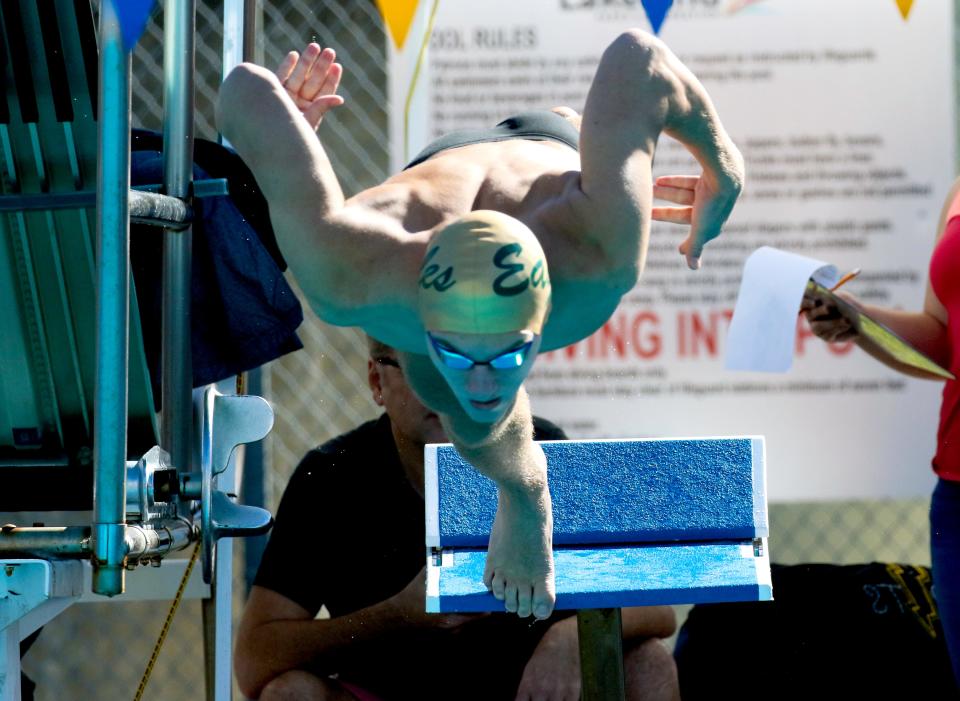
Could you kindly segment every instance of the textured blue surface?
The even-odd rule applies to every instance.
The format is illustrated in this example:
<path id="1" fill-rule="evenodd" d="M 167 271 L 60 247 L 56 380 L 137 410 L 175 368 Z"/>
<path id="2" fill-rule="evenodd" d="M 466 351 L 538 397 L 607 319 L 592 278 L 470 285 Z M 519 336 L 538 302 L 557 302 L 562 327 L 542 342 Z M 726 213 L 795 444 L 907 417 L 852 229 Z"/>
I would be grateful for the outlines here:
<path id="1" fill-rule="evenodd" d="M 747 438 L 595 441 L 559 441 L 542 443 L 547 458 L 554 517 L 554 544 L 657 542 L 674 540 L 693 541 L 765 537 L 767 533 L 765 493 L 762 482 L 762 440 Z M 451 445 L 437 447 L 437 473 L 439 497 L 439 541 L 442 546 L 486 547 L 496 507 L 496 486 L 461 459 Z"/>
<path id="2" fill-rule="evenodd" d="M 758 601 L 771 599 L 769 563 L 766 557 L 744 556 L 745 545 L 735 542 L 688 545 L 649 545 L 632 547 L 572 548 L 555 550 L 557 609 L 601 608 L 666 604 L 686 604 L 722 601 Z M 444 612 L 465 611 L 501 611 L 504 607 L 483 586 L 482 577 L 486 554 L 483 550 L 455 551 L 452 564 L 439 568 L 439 597 L 428 597 L 428 610 Z"/>

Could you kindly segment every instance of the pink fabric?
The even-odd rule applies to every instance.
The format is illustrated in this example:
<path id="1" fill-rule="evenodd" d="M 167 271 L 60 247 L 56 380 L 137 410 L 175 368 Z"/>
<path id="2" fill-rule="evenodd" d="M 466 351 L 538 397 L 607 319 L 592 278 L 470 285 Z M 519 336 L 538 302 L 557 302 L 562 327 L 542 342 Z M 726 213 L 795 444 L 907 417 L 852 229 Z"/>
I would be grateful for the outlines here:
<path id="1" fill-rule="evenodd" d="M 366 690 L 354 684 L 344 681 L 338 680 L 339 684 L 352 694 L 360 701 L 383 701 L 382 697 L 377 696 Z"/>

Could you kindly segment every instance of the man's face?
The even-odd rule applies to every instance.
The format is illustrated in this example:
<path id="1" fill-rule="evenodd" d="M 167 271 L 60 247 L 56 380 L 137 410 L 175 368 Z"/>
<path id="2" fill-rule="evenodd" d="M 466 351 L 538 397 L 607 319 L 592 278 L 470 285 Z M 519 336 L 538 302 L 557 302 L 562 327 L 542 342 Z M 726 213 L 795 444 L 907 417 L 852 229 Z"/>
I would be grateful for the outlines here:
<path id="1" fill-rule="evenodd" d="M 394 434 L 399 440 L 404 440 L 417 445 L 424 445 L 428 443 L 446 443 L 448 440 L 436 414 L 425 407 L 417 398 L 407 383 L 394 352 L 377 354 L 368 361 L 368 378 L 376 404 L 384 407 L 391 420 Z"/>
<path id="2" fill-rule="evenodd" d="M 505 415 L 513 405 L 516 393 L 529 373 L 540 346 L 541 337 L 529 330 L 496 334 L 474 334 L 443 332 L 428 332 L 427 342 L 430 358 L 470 418 L 481 423 L 494 423 Z"/>

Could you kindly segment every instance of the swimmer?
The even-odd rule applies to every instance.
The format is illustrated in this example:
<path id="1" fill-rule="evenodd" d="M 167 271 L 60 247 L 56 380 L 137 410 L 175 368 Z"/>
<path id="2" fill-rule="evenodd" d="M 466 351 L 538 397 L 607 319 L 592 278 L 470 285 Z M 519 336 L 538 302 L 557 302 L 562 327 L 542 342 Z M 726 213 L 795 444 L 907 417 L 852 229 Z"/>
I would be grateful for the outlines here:
<path id="1" fill-rule="evenodd" d="M 552 517 L 544 454 L 533 441 L 530 405 L 523 383 L 538 353 L 576 343 L 601 327 L 639 278 L 645 265 L 651 218 L 690 227 L 679 249 L 691 269 L 698 269 L 704 246 L 719 234 L 744 184 L 743 161 L 700 82 L 659 39 L 638 29 L 621 33 L 603 53 L 581 115 L 566 107 L 515 115 L 491 129 L 452 133 L 427 147 L 405 170 L 347 200 L 316 132 L 325 114 L 344 102 L 336 93 L 342 73 L 333 51 L 311 44 L 301 53 L 291 52 L 276 72 L 243 63 L 225 79 L 218 101 L 219 128 L 251 168 L 270 205 L 272 221 L 283 252 L 309 304 L 328 323 L 360 327 L 371 336 L 400 350 L 401 367 L 418 397 L 441 417 L 445 431 L 464 458 L 498 485 L 499 502 L 488 551 L 484 582 L 509 611 L 545 619 L 555 604 L 552 552 Z M 672 135 L 688 149 L 702 168 L 702 175 L 652 178 L 651 163 L 659 134 Z M 654 196 L 671 204 L 655 208 Z"/>

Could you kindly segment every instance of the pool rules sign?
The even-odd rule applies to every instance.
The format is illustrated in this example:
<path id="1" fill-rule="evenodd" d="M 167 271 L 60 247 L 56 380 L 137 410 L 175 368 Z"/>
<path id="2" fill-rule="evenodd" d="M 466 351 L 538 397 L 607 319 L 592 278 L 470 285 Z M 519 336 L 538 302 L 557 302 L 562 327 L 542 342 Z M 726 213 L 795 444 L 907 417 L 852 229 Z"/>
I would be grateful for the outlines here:
<path id="1" fill-rule="evenodd" d="M 939 211 L 954 174 L 953 3 L 884 0 L 675 0 L 671 2 L 552 0 L 464 2 L 440 2 L 418 81 L 417 104 L 398 88 L 391 96 L 391 115 L 408 109 L 408 153 L 416 153 L 427 140 L 454 129 L 491 126 L 516 111 L 567 105 L 579 110 L 604 47 L 622 30 L 636 26 L 657 33 L 703 82 L 747 163 L 747 187 L 722 235 L 706 249 L 701 271 L 689 272 L 676 250 L 686 231 L 654 222 L 646 271 L 603 329 L 576 345 L 540 357 L 527 385 L 536 413 L 556 420 L 574 437 L 656 437 L 760 434 L 766 436 L 771 500 L 907 497 L 929 493 L 940 384 L 898 376 L 849 345 L 828 347 L 799 325 L 793 368 L 786 374 L 736 373 L 723 370 L 724 344 L 746 256 L 764 244 L 830 262 L 842 271 L 861 266 L 863 273 L 847 289 L 869 302 L 912 309 L 921 307 Z M 700 173 L 681 145 L 663 136 L 655 153 L 655 175 Z"/>

